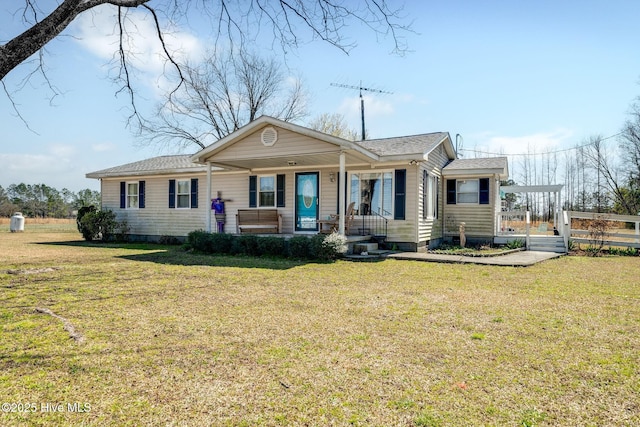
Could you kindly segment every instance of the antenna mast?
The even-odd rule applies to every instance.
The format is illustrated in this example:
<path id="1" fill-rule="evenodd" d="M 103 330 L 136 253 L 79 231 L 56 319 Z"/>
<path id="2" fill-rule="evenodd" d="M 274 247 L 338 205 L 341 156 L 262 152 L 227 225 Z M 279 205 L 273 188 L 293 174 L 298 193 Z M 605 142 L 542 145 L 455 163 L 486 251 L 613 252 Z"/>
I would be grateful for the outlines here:
<path id="1" fill-rule="evenodd" d="M 362 82 L 360 82 L 360 86 L 346 85 L 345 84 L 333 83 L 329 84 L 332 86 L 350 89 L 359 90 L 359 94 L 361 107 L 361 112 L 362 134 L 362 140 L 365 140 L 365 120 L 364 105 L 364 101 L 362 91 L 366 91 L 371 92 L 386 94 L 392 94 L 392 92 L 385 91 L 371 88 L 367 88 L 362 86 Z"/>

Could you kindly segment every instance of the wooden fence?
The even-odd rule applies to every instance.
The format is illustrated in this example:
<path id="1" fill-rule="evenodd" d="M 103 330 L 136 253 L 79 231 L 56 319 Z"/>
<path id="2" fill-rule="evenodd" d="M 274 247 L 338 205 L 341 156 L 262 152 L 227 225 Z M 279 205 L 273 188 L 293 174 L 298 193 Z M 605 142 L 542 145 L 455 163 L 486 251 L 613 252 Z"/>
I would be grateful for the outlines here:
<path id="1" fill-rule="evenodd" d="M 604 246 L 613 247 L 629 247 L 640 249 L 640 215 L 636 216 L 630 215 L 619 215 L 603 213 L 593 213 L 569 211 L 564 213 L 566 214 L 565 221 L 570 228 L 570 237 L 572 241 L 577 243 L 598 244 L 603 239 Z M 606 221 L 607 224 L 601 236 L 595 236 L 593 231 L 588 228 L 596 220 Z M 632 228 L 628 228 L 628 224 L 633 224 Z"/>

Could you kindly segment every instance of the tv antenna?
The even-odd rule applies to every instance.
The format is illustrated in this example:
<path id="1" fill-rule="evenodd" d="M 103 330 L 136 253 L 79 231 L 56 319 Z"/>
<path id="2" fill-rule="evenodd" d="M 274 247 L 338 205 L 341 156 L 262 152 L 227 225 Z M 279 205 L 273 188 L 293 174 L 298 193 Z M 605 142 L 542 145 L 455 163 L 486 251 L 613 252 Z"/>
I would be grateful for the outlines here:
<path id="1" fill-rule="evenodd" d="M 362 93 L 364 91 L 379 93 L 386 94 L 392 94 L 392 92 L 385 91 L 371 88 L 363 87 L 361 81 L 359 86 L 350 85 L 335 83 L 331 83 L 330 86 L 345 88 L 350 89 L 359 90 L 359 94 L 361 107 L 361 113 L 362 135 L 362 140 L 365 140 L 365 124 L 364 101 Z"/>

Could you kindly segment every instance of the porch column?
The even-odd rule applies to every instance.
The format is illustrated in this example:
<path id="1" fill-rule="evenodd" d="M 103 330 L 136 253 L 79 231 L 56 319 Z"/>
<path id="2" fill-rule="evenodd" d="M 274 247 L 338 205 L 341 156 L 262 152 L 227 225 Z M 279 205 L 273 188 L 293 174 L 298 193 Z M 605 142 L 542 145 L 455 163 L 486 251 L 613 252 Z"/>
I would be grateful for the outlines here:
<path id="1" fill-rule="evenodd" d="M 346 208 L 345 203 L 345 188 L 346 186 L 342 179 L 346 180 L 345 173 L 346 168 L 345 165 L 345 159 L 346 157 L 344 151 L 341 151 L 339 159 L 339 171 L 340 183 L 338 192 L 339 196 L 338 206 L 339 218 L 338 230 L 341 235 L 345 236 L 345 212 Z"/>
<path id="2" fill-rule="evenodd" d="M 212 169 L 211 162 L 207 162 L 207 204 L 205 205 L 206 213 L 206 231 L 211 234 L 211 211 L 212 189 Z"/>

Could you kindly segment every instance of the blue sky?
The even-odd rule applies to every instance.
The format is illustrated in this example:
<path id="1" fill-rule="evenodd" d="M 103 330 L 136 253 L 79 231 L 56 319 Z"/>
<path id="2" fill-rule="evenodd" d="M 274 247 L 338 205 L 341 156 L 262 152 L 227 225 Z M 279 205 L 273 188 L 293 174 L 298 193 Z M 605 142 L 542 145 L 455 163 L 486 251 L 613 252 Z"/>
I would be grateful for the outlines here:
<path id="1" fill-rule="evenodd" d="M 446 1 L 408 1 L 404 8 L 415 32 L 405 35 L 410 51 L 403 57 L 391 55 L 392 42 L 354 26 L 346 34 L 359 44 L 347 55 L 321 42 L 310 42 L 287 54 L 287 72 L 301 76 L 310 95 L 310 118 L 322 113 L 338 112 L 345 115 L 351 127 L 360 129 L 358 91 L 332 87 L 331 83 L 372 87 L 392 94 L 364 94 L 368 137 L 373 138 L 442 131 L 463 136 L 465 149 L 507 154 L 562 149 L 576 145 L 593 135 L 612 136 L 620 131 L 632 101 L 640 94 L 640 32 L 636 21 L 640 15 L 640 2 L 633 0 L 515 2 L 511 1 Z M 117 87 L 108 79 L 113 70 L 109 60 L 114 52 L 113 40 L 103 35 L 113 32 L 108 6 L 71 24 L 65 35 L 48 45 L 46 59 L 50 79 L 61 93 L 55 99 L 38 78 L 12 95 L 31 130 L 16 116 L 6 96 L 0 93 L 0 127 L 2 131 L 0 185 L 4 187 L 14 183 L 45 184 L 74 191 L 86 188 L 99 190 L 99 181 L 86 179 L 85 173 L 172 152 L 142 145 L 125 126 L 128 105 L 126 96 L 116 96 Z M 141 97 L 137 100 L 142 109 L 151 109 L 162 84 L 160 63 L 153 56 L 152 36 L 137 43 L 142 54 L 137 82 Z M 174 42 L 193 55 L 212 42 L 197 28 L 176 33 Z M 0 5 L 0 40 L 7 41 L 22 29 L 11 14 L 18 6 Z M 12 71 L 4 81 L 10 91 L 17 89 L 30 67 L 22 66 Z M 283 56 L 281 50 L 266 45 L 261 54 Z M 148 21 L 139 22 L 138 29 L 146 35 Z"/>

